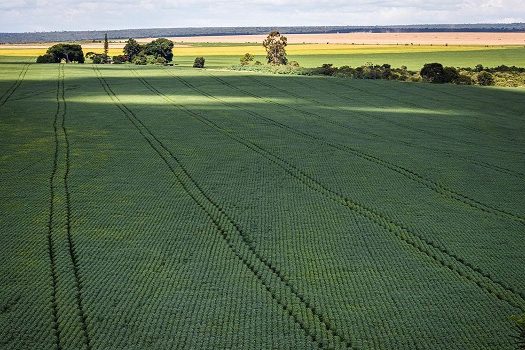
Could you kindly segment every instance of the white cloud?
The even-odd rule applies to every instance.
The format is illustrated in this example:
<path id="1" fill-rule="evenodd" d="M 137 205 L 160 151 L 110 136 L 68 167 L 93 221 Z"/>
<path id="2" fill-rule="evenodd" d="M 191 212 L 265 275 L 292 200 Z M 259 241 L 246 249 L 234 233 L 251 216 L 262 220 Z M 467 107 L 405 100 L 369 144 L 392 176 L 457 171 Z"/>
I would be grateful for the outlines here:
<path id="1" fill-rule="evenodd" d="M 304 25 L 372 25 L 434 23 L 473 23 L 503 21 L 508 22 L 516 22 L 525 21 L 525 5 L 522 0 L 407 0 L 403 1 L 383 0 L 360 0 L 350 2 L 346 0 L 255 0 L 248 1 L 232 0 L 203 0 L 197 1 L 175 0 L 95 0 L 74 2 L 67 0 L 0 0 L 0 31 L 5 32 L 47 30 L 81 30 L 162 27 L 237 26 L 281 26 Z"/>

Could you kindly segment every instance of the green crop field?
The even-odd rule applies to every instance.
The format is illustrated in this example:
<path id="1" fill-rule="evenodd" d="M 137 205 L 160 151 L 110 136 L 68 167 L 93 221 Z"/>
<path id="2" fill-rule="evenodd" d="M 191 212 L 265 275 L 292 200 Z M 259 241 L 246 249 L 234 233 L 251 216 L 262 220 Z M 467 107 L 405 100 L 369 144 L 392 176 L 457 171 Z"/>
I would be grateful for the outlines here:
<path id="1" fill-rule="evenodd" d="M 292 44 L 287 47 L 288 56 L 290 61 L 296 61 L 303 67 L 317 67 L 327 63 L 337 66 L 361 66 L 367 63 L 380 64 L 388 63 L 395 67 L 407 66 L 411 70 L 420 70 L 425 63 L 439 62 L 446 66 L 461 67 L 473 67 L 480 63 L 486 67 L 495 67 L 501 65 L 525 67 L 525 46 L 490 46 L 458 45 L 442 46 L 416 45 L 412 46 L 398 45 L 359 45 L 337 44 Z M 231 43 L 188 43 L 175 45 L 174 54 L 174 64 L 181 67 L 192 67 L 195 57 L 202 56 L 206 58 L 206 67 L 211 68 L 225 68 L 239 64 L 239 58 L 247 52 L 255 55 L 255 59 L 265 63 L 265 53 L 262 45 L 254 43 L 249 44 Z M 45 53 L 46 49 L 42 48 L 33 48 L 31 44 L 27 46 L 13 49 L 0 47 L 0 62 L 13 61 L 35 60 L 36 56 Z M 120 48 L 111 48 L 110 55 L 117 55 L 122 53 Z M 101 48 L 97 49 L 85 47 L 84 53 L 91 51 L 101 52 Z"/>
<path id="2" fill-rule="evenodd" d="M 515 349 L 518 332 L 510 316 L 525 313 L 525 90 L 278 75 L 172 67 L 121 65 L 31 64 L 15 59 L 0 62 L 0 349 L 137 349 Z"/>

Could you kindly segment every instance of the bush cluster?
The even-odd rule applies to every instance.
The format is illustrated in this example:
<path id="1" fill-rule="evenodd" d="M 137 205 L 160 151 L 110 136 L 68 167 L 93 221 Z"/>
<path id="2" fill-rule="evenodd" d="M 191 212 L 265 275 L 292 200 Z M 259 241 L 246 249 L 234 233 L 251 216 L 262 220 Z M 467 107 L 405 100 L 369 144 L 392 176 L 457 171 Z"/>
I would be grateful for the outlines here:
<path id="1" fill-rule="evenodd" d="M 37 57 L 36 63 L 58 63 L 64 60 L 66 63 L 75 62 L 80 63 L 84 63 L 84 56 L 81 45 L 75 44 L 56 44 L 48 48 L 46 54 Z"/>
<path id="2" fill-rule="evenodd" d="M 336 67 L 332 64 L 326 64 L 313 68 L 301 68 L 298 63 L 293 61 L 286 65 L 275 66 L 258 64 L 250 65 L 244 55 L 241 59 L 241 65 L 232 67 L 232 69 L 239 70 L 260 71 L 278 74 L 311 75 L 320 75 L 342 77 L 356 79 L 374 79 L 408 81 L 416 82 L 421 81 L 438 84 L 447 83 L 462 85 L 474 85 L 489 86 L 493 85 L 502 86 L 525 86 L 525 68 L 501 66 L 493 68 L 488 68 L 478 65 L 473 68 L 464 68 L 446 67 L 439 63 L 433 63 L 425 64 L 419 72 L 408 70 L 406 66 L 395 68 L 388 64 L 376 65 L 370 63 L 357 67 L 344 66 Z"/>
<path id="3" fill-rule="evenodd" d="M 203 57 L 196 57 L 194 61 L 193 67 L 196 68 L 204 68 L 205 62 L 205 58 Z"/>

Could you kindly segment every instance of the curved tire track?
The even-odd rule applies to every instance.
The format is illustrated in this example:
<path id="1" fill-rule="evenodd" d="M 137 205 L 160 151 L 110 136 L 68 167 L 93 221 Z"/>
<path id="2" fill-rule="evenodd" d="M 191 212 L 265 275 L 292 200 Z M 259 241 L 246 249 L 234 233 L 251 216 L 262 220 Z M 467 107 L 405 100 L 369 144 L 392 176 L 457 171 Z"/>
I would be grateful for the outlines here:
<path id="1" fill-rule="evenodd" d="M 518 222 L 525 225 L 525 217 L 521 216 L 482 202 L 447 187 L 437 182 L 427 178 L 413 170 L 404 167 L 346 145 L 334 143 L 317 136 L 304 132 L 251 111 L 250 115 L 263 119 L 279 127 L 287 130 L 304 137 L 315 140 L 328 146 L 353 155 L 394 171 L 408 178 L 449 199 L 455 200 L 472 208 L 504 218 Z M 288 106 L 257 95 L 235 86 L 216 76 L 210 75 L 213 78 L 234 89 L 258 99 L 308 115 L 315 117 L 317 119 L 341 126 L 340 124 L 329 120 L 316 113 L 303 110 L 292 106 Z M 254 79 L 250 75 L 250 79 Z M 267 84 L 272 87 L 274 86 Z"/>
<path id="2" fill-rule="evenodd" d="M 240 227 L 224 210 L 221 206 L 208 196 L 200 186 L 192 177 L 180 161 L 147 127 L 136 115 L 133 111 L 123 104 L 97 68 L 93 66 L 96 75 L 107 94 L 166 164 L 183 189 L 204 212 L 211 221 L 232 252 L 252 273 L 262 284 L 274 300 L 293 320 L 305 333 L 310 340 L 320 348 L 352 348 L 352 342 L 344 337 L 320 314 L 304 298 L 270 262 L 255 251 L 252 242 L 248 239 L 246 234 Z M 306 323 L 308 319 L 316 321 L 317 325 L 313 328 Z M 281 297 L 284 292 L 287 298 Z M 274 292 L 278 287 L 279 293 Z"/>
<path id="3" fill-rule="evenodd" d="M 457 256 L 438 244 L 411 230 L 401 223 L 395 221 L 379 211 L 368 207 L 327 187 L 299 169 L 286 160 L 270 152 L 254 142 L 237 135 L 225 129 L 203 116 L 175 103 L 143 79 L 139 77 L 145 85 L 150 86 L 150 90 L 162 97 L 169 103 L 190 114 L 205 124 L 217 130 L 261 155 L 284 170 L 291 176 L 298 180 L 311 189 L 344 206 L 394 234 L 403 241 L 422 253 L 429 257 L 443 267 L 472 282 L 485 291 L 519 309 L 525 312 L 525 294 L 511 287 L 507 286 L 502 282 L 461 258 Z"/>
<path id="4" fill-rule="evenodd" d="M 0 107 L 4 105 L 19 87 L 25 77 L 30 66 L 30 64 L 25 64 L 19 74 L 17 79 L 13 84 L 0 98 Z"/>

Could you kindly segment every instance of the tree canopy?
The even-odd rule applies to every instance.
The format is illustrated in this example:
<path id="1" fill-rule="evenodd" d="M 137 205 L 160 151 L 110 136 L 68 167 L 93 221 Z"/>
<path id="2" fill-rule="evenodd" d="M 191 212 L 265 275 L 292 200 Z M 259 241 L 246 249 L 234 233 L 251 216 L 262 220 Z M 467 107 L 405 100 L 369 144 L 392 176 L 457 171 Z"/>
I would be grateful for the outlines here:
<path id="1" fill-rule="evenodd" d="M 155 57 L 155 58 L 162 57 L 169 62 L 173 60 L 173 54 L 172 50 L 174 46 L 174 44 L 172 41 L 165 38 L 159 38 L 145 45 L 143 50 L 146 55 L 151 55 Z"/>
<path id="2" fill-rule="evenodd" d="M 263 42 L 263 45 L 266 50 L 267 54 L 267 59 L 268 63 L 280 65 L 281 64 L 287 64 L 288 60 L 287 60 L 285 47 L 287 46 L 287 38 L 283 36 L 277 31 L 272 31 L 268 36 Z"/>
<path id="3" fill-rule="evenodd" d="M 124 54 L 127 56 L 130 62 L 143 50 L 143 48 L 135 39 L 131 38 L 126 42 L 126 44 L 123 49 Z"/>
<path id="4" fill-rule="evenodd" d="M 37 63 L 59 63 L 63 58 L 67 63 L 72 62 L 84 63 L 84 56 L 81 45 L 75 44 L 56 44 L 47 49 L 46 55 L 39 56 L 37 59 Z"/>

